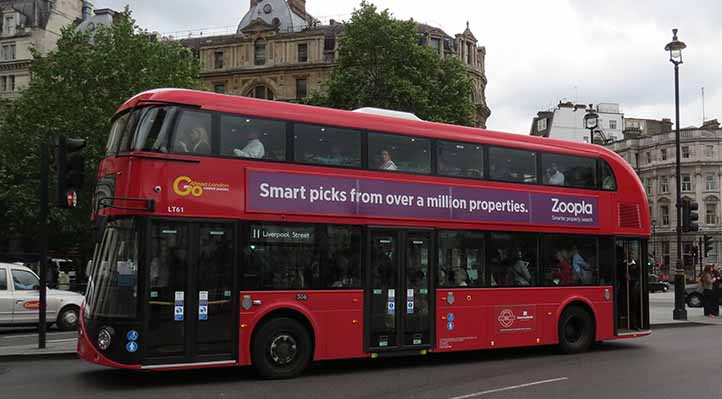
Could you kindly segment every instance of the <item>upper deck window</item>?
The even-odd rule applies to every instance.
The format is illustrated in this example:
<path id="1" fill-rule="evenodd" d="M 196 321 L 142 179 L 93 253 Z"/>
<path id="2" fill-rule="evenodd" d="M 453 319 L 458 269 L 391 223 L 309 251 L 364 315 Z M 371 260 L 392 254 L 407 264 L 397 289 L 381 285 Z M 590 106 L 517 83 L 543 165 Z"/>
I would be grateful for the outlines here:
<path id="1" fill-rule="evenodd" d="M 125 130 L 130 117 L 130 113 L 125 113 L 119 117 L 114 121 L 112 125 L 110 134 L 106 146 L 106 156 L 108 156 L 116 153 L 120 139 L 122 134 Z"/>
<path id="2" fill-rule="evenodd" d="M 596 188 L 596 163 L 595 159 L 582 157 L 548 153 L 543 153 L 542 158 L 543 184 L 571 187 L 586 188 L 591 189 Z"/>
<path id="3" fill-rule="evenodd" d="M 430 139 L 369 132 L 368 137 L 368 150 L 369 168 L 382 170 L 429 174 L 431 170 Z"/>
<path id="4" fill-rule="evenodd" d="M 211 155 L 211 139 L 210 135 L 211 129 L 211 113 L 191 110 L 184 110 L 180 117 L 175 131 L 171 150 L 173 153 L 207 155 Z"/>
<path id="5" fill-rule="evenodd" d="M 294 127 L 294 144 L 295 154 L 294 158 L 297 162 L 361 168 L 361 132 L 355 130 L 296 123 Z"/>
<path id="6" fill-rule="evenodd" d="M 437 144 L 437 169 L 439 175 L 475 178 L 481 178 L 483 170 L 483 149 L 481 145 L 447 141 L 439 141 Z"/>
<path id="7" fill-rule="evenodd" d="M 138 126 L 133 149 L 137 151 L 146 151 L 167 152 L 167 143 L 168 135 L 171 127 L 172 115 L 179 110 L 174 107 L 148 107 L 143 110 Z"/>
<path id="8" fill-rule="evenodd" d="M 617 189 L 615 176 L 611 168 L 607 162 L 602 161 L 602 174 L 601 178 L 602 182 L 602 189 L 605 190 L 615 191 Z"/>
<path id="9" fill-rule="evenodd" d="M 537 183 L 536 160 L 536 153 L 531 151 L 498 147 L 489 147 L 489 177 L 493 180 L 526 183 Z"/>
<path id="10" fill-rule="evenodd" d="M 263 159 L 281 161 L 286 159 L 286 122 L 229 115 L 223 114 L 221 118 L 221 155 L 255 159 Z"/>

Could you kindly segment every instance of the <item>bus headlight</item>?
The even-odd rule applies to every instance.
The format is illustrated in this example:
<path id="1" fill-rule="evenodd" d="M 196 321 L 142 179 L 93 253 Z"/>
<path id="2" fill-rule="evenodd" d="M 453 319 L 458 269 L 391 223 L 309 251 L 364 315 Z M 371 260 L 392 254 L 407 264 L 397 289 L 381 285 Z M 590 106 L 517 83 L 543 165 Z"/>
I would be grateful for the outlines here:
<path id="1" fill-rule="evenodd" d="M 108 327 L 103 327 L 99 332 L 97 340 L 97 344 L 100 349 L 104 351 L 108 349 L 111 343 L 112 337 L 112 330 Z"/>

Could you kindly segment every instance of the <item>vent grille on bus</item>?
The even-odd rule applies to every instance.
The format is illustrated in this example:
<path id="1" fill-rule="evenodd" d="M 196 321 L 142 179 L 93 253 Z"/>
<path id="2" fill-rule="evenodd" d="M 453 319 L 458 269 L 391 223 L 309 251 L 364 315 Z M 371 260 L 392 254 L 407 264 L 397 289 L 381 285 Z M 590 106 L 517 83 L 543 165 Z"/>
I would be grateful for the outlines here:
<path id="1" fill-rule="evenodd" d="M 619 203 L 619 226 L 622 228 L 641 228 L 640 213 L 640 209 L 639 204 L 631 204 Z"/>

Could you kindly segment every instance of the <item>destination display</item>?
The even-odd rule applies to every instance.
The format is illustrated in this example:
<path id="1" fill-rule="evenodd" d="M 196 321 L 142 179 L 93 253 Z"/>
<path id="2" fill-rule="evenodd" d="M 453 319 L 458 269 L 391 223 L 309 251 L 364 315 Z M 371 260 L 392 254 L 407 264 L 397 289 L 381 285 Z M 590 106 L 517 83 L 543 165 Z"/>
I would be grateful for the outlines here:
<path id="1" fill-rule="evenodd" d="M 480 188 L 459 187 L 422 183 L 409 183 L 377 179 L 349 178 L 247 170 L 247 212 L 291 212 L 336 215 L 389 217 L 468 221 L 526 223 L 583 227 L 599 227 L 598 199 L 593 196 L 563 195 Z"/>

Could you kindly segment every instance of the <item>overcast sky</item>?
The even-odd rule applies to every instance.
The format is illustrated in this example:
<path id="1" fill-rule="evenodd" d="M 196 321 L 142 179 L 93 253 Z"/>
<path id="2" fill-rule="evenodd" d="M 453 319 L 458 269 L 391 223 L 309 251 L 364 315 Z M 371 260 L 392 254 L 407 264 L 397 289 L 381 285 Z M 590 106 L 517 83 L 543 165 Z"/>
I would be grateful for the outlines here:
<path id="1" fill-rule="evenodd" d="M 612 102 L 621 104 L 625 117 L 670 118 L 674 121 L 674 91 L 673 68 L 663 47 L 672 39 L 671 28 L 679 28 L 679 38 L 689 46 L 683 53 L 684 64 L 680 68 L 681 126 L 700 125 L 702 120 L 701 87 L 705 88 L 705 119 L 722 118 L 722 73 L 718 72 L 722 63 L 722 24 L 718 23 L 722 12 L 722 0 L 608 0 L 602 3 L 585 0 L 457 0 L 444 2 L 427 0 L 374 0 L 376 6 L 388 8 L 398 19 L 410 18 L 439 27 L 452 36 L 463 31 L 467 20 L 481 47 L 486 46 L 487 101 L 493 113 L 487 125 L 491 129 L 527 134 L 536 112 L 551 108 L 562 99 L 584 103 Z M 249 8 L 249 0 L 94 0 L 96 8 L 109 7 L 117 10 L 129 5 L 138 24 L 149 30 L 163 33 L 196 31 L 212 32 L 212 28 L 235 27 Z M 307 11 L 319 19 L 346 19 L 361 0 L 307 0 Z"/>

